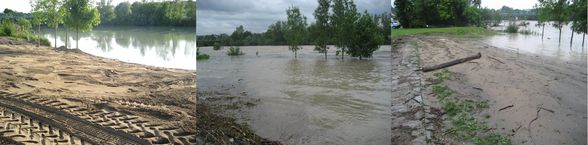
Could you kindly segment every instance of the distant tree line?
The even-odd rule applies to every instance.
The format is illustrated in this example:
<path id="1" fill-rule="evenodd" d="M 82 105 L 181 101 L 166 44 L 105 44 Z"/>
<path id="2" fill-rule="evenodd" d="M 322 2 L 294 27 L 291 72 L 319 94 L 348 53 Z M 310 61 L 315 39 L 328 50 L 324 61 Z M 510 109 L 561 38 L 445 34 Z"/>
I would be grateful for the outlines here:
<path id="1" fill-rule="evenodd" d="M 152 26 L 195 26 L 196 12 L 196 2 L 191 0 L 185 1 L 176 0 L 172 1 L 154 2 L 136 2 L 132 3 L 126 2 L 122 2 L 115 6 L 112 4 L 112 0 L 101 0 L 98 4 L 98 9 L 100 12 L 102 21 L 101 25 L 129 25 Z"/>
<path id="2" fill-rule="evenodd" d="M 361 13 L 357 12 L 356 6 L 352 0 L 318 0 L 319 5 L 313 14 L 317 21 L 308 25 L 306 21 L 306 16 L 301 15 L 300 10 L 296 7 L 291 7 L 286 10 L 288 17 L 287 21 L 278 21 L 270 25 L 266 31 L 261 33 L 254 33 L 245 30 L 243 26 L 239 26 L 230 34 L 218 34 L 197 36 L 198 46 L 217 46 L 221 45 L 228 46 L 259 45 L 289 45 L 291 50 L 295 53 L 301 48 L 300 45 L 315 45 L 315 50 L 325 54 L 325 59 L 327 56 L 327 45 L 334 45 L 339 49 L 337 54 L 341 54 L 342 58 L 346 53 L 354 57 L 370 57 L 375 50 L 381 45 L 385 45 L 390 44 L 390 39 L 384 39 L 389 37 L 390 33 L 391 13 L 375 15 L 371 15 L 366 12 Z"/>
<path id="3" fill-rule="evenodd" d="M 572 31 L 570 41 L 571 45 L 573 41 L 574 33 L 583 33 L 582 46 L 584 46 L 584 41 L 586 33 L 588 33 L 587 26 L 587 21 L 588 17 L 586 12 L 587 10 L 587 0 L 540 0 L 538 5 L 536 5 L 538 21 L 538 25 L 542 27 L 542 39 L 543 37 L 543 31 L 546 24 L 551 23 L 551 25 L 559 30 L 559 42 L 561 42 L 561 33 L 563 26 L 567 25 L 571 22 L 571 29 Z"/>

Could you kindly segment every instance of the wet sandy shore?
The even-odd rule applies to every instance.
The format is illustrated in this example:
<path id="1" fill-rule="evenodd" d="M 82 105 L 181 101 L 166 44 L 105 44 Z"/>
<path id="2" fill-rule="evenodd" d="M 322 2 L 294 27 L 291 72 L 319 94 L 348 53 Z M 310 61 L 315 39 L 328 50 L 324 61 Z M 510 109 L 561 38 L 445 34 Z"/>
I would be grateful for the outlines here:
<path id="1" fill-rule="evenodd" d="M 405 38 L 402 43 L 412 43 L 419 47 L 422 66 L 429 66 L 472 55 L 478 52 L 482 52 L 482 58 L 447 68 L 453 77 L 443 83 L 453 90 L 463 99 L 476 100 L 489 100 L 490 107 L 478 114 L 487 114 L 491 117 L 481 120 L 488 124 L 495 131 L 510 137 L 515 144 L 586 144 L 587 127 L 586 104 L 587 95 L 586 72 L 586 60 L 574 60 L 564 61 L 544 56 L 515 53 L 487 45 L 479 40 L 450 38 L 438 36 L 431 37 Z M 434 72 L 423 73 L 424 86 L 430 86 Z M 423 92 L 431 102 L 436 102 L 429 87 Z M 438 107 L 433 104 L 432 108 Z"/>
<path id="2" fill-rule="evenodd" d="M 120 114 L 112 117 L 138 117 L 139 122 L 148 122 L 153 125 L 153 129 L 169 130 L 170 133 L 185 136 L 196 133 L 196 97 L 195 72 L 190 70 L 184 70 L 153 67 L 143 65 L 126 63 L 115 60 L 97 57 L 79 51 L 71 50 L 56 51 L 50 47 L 44 46 L 37 47 L 31 44 L 14 40 L 7 37 L 0 37 L 0 86 L 2 91 L 18 94 L 27 94 L 38 97 L 42 100 L 51 100 L 60 102 L 67 106 L 82 106 L 86 109 L 102 111 L 107 113 Z M 174 140 L 171 134 L 169 140 Z"/>

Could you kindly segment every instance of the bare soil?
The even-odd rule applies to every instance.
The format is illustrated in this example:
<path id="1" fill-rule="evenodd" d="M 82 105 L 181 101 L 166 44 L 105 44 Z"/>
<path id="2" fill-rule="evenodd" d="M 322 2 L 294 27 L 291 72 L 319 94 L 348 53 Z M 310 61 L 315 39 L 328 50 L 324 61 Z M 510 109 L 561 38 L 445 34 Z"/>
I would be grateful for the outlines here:
<path id="1" fill-rule="evenodd" d="M 460 97 L 469 100 L 489 100 L 490 108 L 480 112 L 480 116 L 489 116 L 489 118 L 480 120 L 487 123 L 495 131 L 510 137 L 514 144 L 550 145 L 555 144 L 587 144 L 586 138 L 587 134 L 587 99 L 587 82 L 586 77 L 587 66 L 585 60 L 573 61 L 562 61 L 554 58 L 525 54 L 519 54 L 490 46 L 478 40 L 465 38 L 461 39 L 438 36 L 407 38 L 402 43 L 414 43 L 419 47 L 422 66 L 430 66 L 469 56 L 481 52 L 481 58 L 447 68 L 451 72 L 452 78 L 443 82 Z M 430 87 L 426 87 L 424 94 L 429 94 L 426 99 L 433 103 L 431 110 L 438 110 L 438 103 L 436 106 Z M 434 77 L 432 72 L 424 73 L 425 86 L 430 86 Z M 442 122 L 445 120 L 437 120 L 437 126 L 447 126 L 449 122 Z M 442 134 L 442 131 L 437 131 L 437 135 Z"/>
<path id="2" fill-rule="evenodd" d="M 196 126 L 196 76 L 194 71 L 154 67 L 137 64 L 132 64 L 110 59 L 97 57 L 74 50 L 55 49 L 45 46 L 39 46 L 7 37 L 0 37 L 0 87 L 2 91 L 18 94 L 27 94 L 37 99 L 28 101 L 35 103 L 49 103 L 49 107 L 72 107 L 61 111 L 72 114 L 103 126 L 117 129 L 132 134 L 137 133 L 131 128 L 125 128 L 119 125 L 124 121 L 117 124 L 115 120 L 126 119 L 131 120 L 129 126 L 139 127 L 143 124 L 148 124 L 147 129 L 141 130 L 153 133 L 160 132 L 162 137 L 151 138 L 147 135 L 143 138 L 155 143 L 162 142 L 161 138 L 179 143 L 195 142 Z M 97 113 L 97 111 L 103 114 L 116 114 L 111 116 L 105 115 L 110 120 L 93 118 L 91 113 Z"/>

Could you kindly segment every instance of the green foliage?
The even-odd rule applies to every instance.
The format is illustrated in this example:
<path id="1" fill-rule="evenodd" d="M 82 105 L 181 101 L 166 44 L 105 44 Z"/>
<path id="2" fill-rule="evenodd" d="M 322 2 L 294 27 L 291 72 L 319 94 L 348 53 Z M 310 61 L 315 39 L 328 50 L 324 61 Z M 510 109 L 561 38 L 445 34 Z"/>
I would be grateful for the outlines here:
<path id="1" fill-rule="evenodd" d="M 100 14 L 108 14 L 108 16 L 102 16 L 102 18 L 107 18 L 113 10 L 114 19 L 102 19 L 104 25 L 138 25 L 142 26 L 146 25 L 153 26 L 195 26 L 196 20 L 196 2 L 191 0 L 189 1 L 181 1 L 177 0 L 175 1 L 149 2 L 144 1 L 142 2 L 138 1 L 133 3 L 125 2 L 121 2 L 112 9 L 108 4 L 101 8 L 99 6 Z"/>
<path id="2" fill-rule="evenodd" d="M 482 19 L 483 15 L 479 7 L 480 1 L 472 0 L 437 0 L 433 1 L 429 0 L 398 0 L 394 2 L 397 17 L 401 25 L 405 28 L 410 28 L 427 27 L 431 26 L 435 27 L 444 26 L 467 26 L 472 25 L 481 26 L 484 24 Z"/>
<path id="3" fill-rule="evenodd" d="M 232 45 L 227 52 L 227 55 L 232 56 L 236 56 L 245 54 L 240 50 L 241 49 L 237 46 L 233 47 Z"/>
<path id="4" fill-rule="evenodd" d="M 347 50 L 345 49 L 351 47 L 351 44 L 354 39 L 355 27 L 354 25 L 356 20 L 358 20 L 359 16 L 360 16 L 357 12 L 356 7 L 352 0 L 333 0 L 333 15 L 331 16 L 333 29 L 334 32 L 333 37 L 335 46 L 339 48 L 341 53 L 342 59 Z"/>
<path id="5" fill-rule="evenodd" d="M 213 45 L 213 50 L 218 50 L 222 49 L 222 45 L 221 47 L 220 43 L 215 43 L 214 47 Z"/>
<path id="6" fill-rule="evenodd" d="M 109 22 L 115 19 L 116 17 L 116 15 L 114 11 L 114 6 L 112 6 L 112 0 L 107 0 L 109 1 L 104 0 L 100 0 L 100 1 L 97 8 L 100 13 L 100 20 L 105 22 Z"/>
<path id="7" fill-rule="evenodd" d="M 377 24 L 367 12 L 366 10 L 363 15 L 359 19 L 354 26 L 352 37 L 353 39 L 349 40 L 350 44 L 348 52 L 352 57 L 358 57 L 362 60 L 362 57 L 371 57 L 374 51 L 378 49 L 380 44 L 384 41 Z"/>
<path id="8" fill-rule="evenodd" d="M 588 28 L 587 30 L 588 23 L 587 25 L 588 19 L 588 14 L 584 12 L 584 11 L 588 10 L 587 5 L 588 7 L 587 0 L 578 0 L 573 2 L 570 9 L 572 12 L 570 13 L 574 13 L 574 14 L 572 18 L 572 29 L 577 32 L 588 33 Z M 581 12 L 579 13 L 575 13 L 576 12 Z"/>
<path id="9" fill-rule="evenodd" d="M 15 36 L 16 34 L 16 27 L 12 22 L 8 20 L 4 20 L 2 23 L 0 30 L 0 36 Z"/>
<path id="10" fill-rule="evenodd" d="M 506 27 L 505 32 L 510 33 L 517 33 L 518 31 L 518 27 L 516 23 L 514 22 L 509 22 L 508 26 Z"/>
<path id="11" fill-rule="evenodd" d="M 316 50 L 325 54 L 325 60 L 327 57 L 327 52 L 328 48 L 327 45 L 331 39 L 329 35 L 331 30 L 331 26 L 329 23 L 329 9 L 331 1 L 329 0 L 318 0 L 319 6 L 315 10 L 313 14 L 316 18 L 316 22 L 312 26 L 310 30 L 315 37 L 314 39 L 315 49 Z"/>
<path id="12" fill-rule="evenodd" d="M 288 43 L 289 47 L 291 51 L 295 52 L 295 57 L 297 57 L 297 51 L 303 48 L 298 45 L 301 45 L 305 37 L 306 31 L 306 17 L 301 14 L 299 8 L 297 7 L 291 6 L 287 11 L 286 10 L 288 19 L 286 23 L 286 30 L 285 37 Z"/>
<path id="13" fill-rule="evenodd" d="M 197 56 L 197 60 L 207 60 L 211 57 L 207 54 L 198 54 Z"/>

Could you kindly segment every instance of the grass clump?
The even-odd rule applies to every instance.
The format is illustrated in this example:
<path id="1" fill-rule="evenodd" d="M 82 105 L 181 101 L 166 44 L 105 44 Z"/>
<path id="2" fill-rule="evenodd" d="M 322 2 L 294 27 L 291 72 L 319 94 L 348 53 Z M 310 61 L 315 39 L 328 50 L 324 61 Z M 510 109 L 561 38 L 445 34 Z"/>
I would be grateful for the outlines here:
<path id="1" fill-rule="evenodd" d="M 236 56 L 245 54 L 240 50 L 241 49 L 237 46 L 233 47 L 231 46 L 227 52 L 227 55 L 232 56 Z"/>
<path id="2" fill-rule="evenodd" d="M 479 37 L 491 35 L 495 34 L 495 32 L 491 30 L 479 27 L 449 27 L 447 28 L 416 28 L 400 29 L 396 29 L 392 30 L 392 37 L 407 36 L 412 36 L 429 35 L 433 34 L 446 35 L 450 35 L 460 37 Z"/>
<path id="3" fill-rule="evenodd" d="M 448 87 L 442 84 L 444 80 L 450 79 L 450 72 L 446 69 L 441 71 L 433 74 L 436 78 L 437 82 L 432 87 L 433 93 L 439 98 L 441 107 L 451 120 L 451 127 L 448 131 L 448 133 L 458 139 L 471 141 L 477 145 L 512 145 L 511 140 L 504 136 L 494 133 L 489 133 L 490 127 L 482 123 L 478 122 L 474 116 L 476 113 L 484 109 L 489 108 L 488 100 L 479 101 L 463 100 L 450 97 L 454 92 Z M 490 118 L 489 114 L 487 114 L 483 117 Z"/>
<path id="4" fill-rule="evenodd" d="M 16 26 L 11 22 L 6 20 L 4 21 L 3 21 L 1 26 L 0 27 L 0 36 L 15 36 L 16 34 Z"/>

